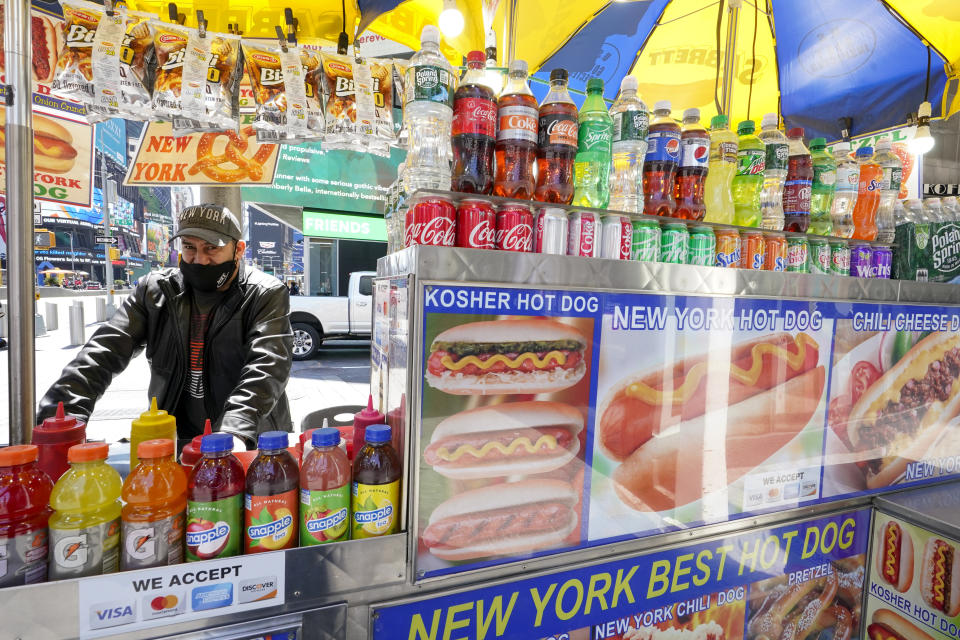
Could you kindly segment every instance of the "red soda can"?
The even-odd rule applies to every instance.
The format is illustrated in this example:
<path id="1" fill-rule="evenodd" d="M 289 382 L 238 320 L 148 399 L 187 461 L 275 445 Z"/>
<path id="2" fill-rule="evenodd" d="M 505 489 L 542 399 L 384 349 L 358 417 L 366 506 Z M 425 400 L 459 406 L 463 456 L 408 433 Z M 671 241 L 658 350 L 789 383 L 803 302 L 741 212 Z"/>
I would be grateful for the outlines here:
<path id="1" fill-rule="evenodd" d="M 502 205 L 496 215 L 495 249 L 518 252 L 529 252 L 533 251 L 534 223 L 534 215 L 528 206 L 517 204 Z"/>
<path id="2" fill-rule="evenodd" d="M 747 269 L 760 270 L 764 269 L 766 254 L 764 237 L 761 231 L 743 231 L 741 234 L 741 257 L 739 268 Z"/>
<path id="3" fill-rule="evenodd" d="M 419 245 L 446 246 L 452 247 L 455 243 L 456 209 L 450 199 L 441 196 L 429 195 L 417 199 L 407 211 L 405 219 L 405 226 L 404 247 Z"/>
<path id="4" fill-rule="evenodd" d="M 495 235 L 496 215 L 493 205 L 487 200 L 476 198 L 468 198 L 461 201 L 457 210 L 456 235 L 456 246 L 464 248 L 495 249 Z"/>
<path id="5" fill-rule="evenodd" d="M 599 257 L 600 249 L 600 224 L 597 214 L 590 212 L 570 212 L 569 217 L 569 225 L 567 255 L 586 257 Z"/>

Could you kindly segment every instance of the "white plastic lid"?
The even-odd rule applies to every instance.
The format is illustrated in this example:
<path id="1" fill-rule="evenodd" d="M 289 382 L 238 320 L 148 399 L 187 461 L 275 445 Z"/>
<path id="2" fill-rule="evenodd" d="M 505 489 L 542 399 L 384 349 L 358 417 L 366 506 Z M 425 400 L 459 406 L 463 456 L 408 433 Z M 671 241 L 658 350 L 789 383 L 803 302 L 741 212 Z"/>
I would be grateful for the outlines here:
<path id="1" fill-rule="evenodd" d="M 512 61 L 509 66 L 509 73 L 520 73 L 527 74 L 528 70 L 528 63 L 524 60 L 517 59 Z"/>
<path id="2" fill-rule="evenodd" d="M 421 33 L 421 43 L 430 42 L 438 45 L 440 41 L 440 34 L 439 30 L 436 26 L 427 24 L 423 29 Z"/>
<path id="3" fill-rule="evenodd" d="M 876 149 L 890 150 L 892 147 L 892 141 L 887 137 L 883 137 L 878 140 L 876 144 Z"/>
<path id="4" fill-rule="evenodd" d="M 778 123 L 778 118 L 777 114 L 773 113 L 768 113 L 763 116 L 761 123 L 761 128 L 764 128 L 770 126 L 776 127 Z"/>
<path id="5" fill-rule="evenodd" d="M 695 118 L 699 120 L 700 116 L 700 112 L 698 108 L 689 108 L 684 111 L 683 116 L 684 119 Z"/>
<path id="6" fill-rule="evenodd" d="M 850 142 L 841 141 L 836 143 L 833 147 L 834 151 L 843 151 L 849 153 L 852 147 Z"/>
<path id="7" fill-rule="evenodd" d="M 622 91 L 628 91 L 626 90 L 635 91 L 638 89 L 638 81 L 636 76 L 628 75 L 622 79 L 620 89 Z"/>
<path id="8" fill-rule="evenodd" d="M 672 106 L 670 100 L 662 100 L 655 102 L 654 109 L 658 111 L 663 110 L 671 111 Z"/>

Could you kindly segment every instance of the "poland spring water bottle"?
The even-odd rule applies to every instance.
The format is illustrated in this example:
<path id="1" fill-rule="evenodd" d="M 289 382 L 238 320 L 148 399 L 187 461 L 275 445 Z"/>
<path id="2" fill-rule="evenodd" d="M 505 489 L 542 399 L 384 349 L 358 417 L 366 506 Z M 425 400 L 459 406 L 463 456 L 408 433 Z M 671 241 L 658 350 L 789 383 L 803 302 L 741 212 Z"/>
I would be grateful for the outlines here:
<path id="1" fill-rule="evenodd" d="M 632 213 L 642 213 L 643 207 L 642 168 L 647 149 L 647 136 L 649 124 L 649 115 L 647 106 L 637 95 L 638 82 L 636 76 L 625 76 L 621 83 L 620 92 L 609 112 L 613 122 L 612 167 L 610 178 L 610 209 Z"/>

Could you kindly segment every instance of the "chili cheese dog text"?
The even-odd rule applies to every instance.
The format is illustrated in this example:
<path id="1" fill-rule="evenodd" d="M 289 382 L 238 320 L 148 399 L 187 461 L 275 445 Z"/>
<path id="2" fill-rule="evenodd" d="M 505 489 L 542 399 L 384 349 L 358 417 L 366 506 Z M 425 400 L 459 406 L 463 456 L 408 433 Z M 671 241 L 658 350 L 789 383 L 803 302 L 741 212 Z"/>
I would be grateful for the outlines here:
<path id="1" fill-rule="evenodd" d="M 906 592 L 912 584 L 914 569 L 914 552 L 912 538 L 899 524 L 893 521 L 888 521 L 882 529 L 881 537 L 876 550 L 876 570 L 883 580 L 902 593 Z"/>

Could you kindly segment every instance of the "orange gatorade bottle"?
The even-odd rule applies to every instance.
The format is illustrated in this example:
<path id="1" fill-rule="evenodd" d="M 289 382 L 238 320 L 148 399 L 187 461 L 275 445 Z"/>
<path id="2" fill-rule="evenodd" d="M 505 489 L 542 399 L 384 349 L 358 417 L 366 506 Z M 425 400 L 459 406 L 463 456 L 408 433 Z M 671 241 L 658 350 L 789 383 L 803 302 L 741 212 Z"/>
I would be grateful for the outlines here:
<path id="1" fill-rule="evenodd" d="M 183 551 L 187 494 L 187 477 L 181 466 L 173 458 L 175 446 L 172 439 L 157 439 L 141 442 L 138 447 L 137 455 L 140 462 L 123 484 L 122 495 L 125 504 L 122 510 L 122 529 L 123 547 L 121 557 L 121 570 L 129 570 L 177 564 L 183 562 Z"/>

